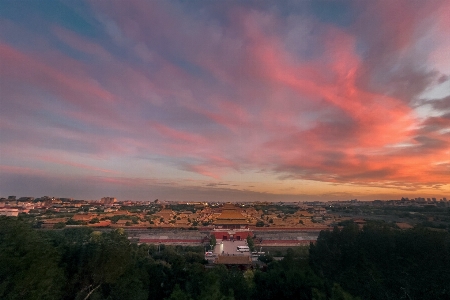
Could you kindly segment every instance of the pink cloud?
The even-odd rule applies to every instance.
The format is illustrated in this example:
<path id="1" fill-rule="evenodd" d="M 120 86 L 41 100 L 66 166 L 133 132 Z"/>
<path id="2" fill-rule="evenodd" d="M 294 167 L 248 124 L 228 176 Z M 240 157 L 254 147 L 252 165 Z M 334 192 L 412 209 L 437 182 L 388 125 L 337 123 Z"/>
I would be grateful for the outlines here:
<path id="1" fill-rule="evenodd" d="M 430 52 L 429 57 L 430 62 L 434 65 L 434 67 L 448 75 L 450 72 L 450 59 L 448 54 L 448 50 L 450 47 L 450 40 L 448 37 L 448 30 L 450 27 L 450 21 L 448 17 L 450 13 L 450 3 L 447 1 L 443 1 L 442 4 L 437 11 L 436 22 L 436 31 L 433 36 L 432 41 L 435 46 L 433 48 Z"/>
<path id="2" fill-rule="evenodd" d="M 173 129 L 164 125 L 155 122 L 151 122 L 151 126 L 155 129 L 166 138 L 168 138 L 176 142 L 182 142 L 199 144 L 203 144 L 207 141 L 204 138 L 198 135 Z"/>
<path id="3" fill-rule="evenodd" d="M 186 165 L 184 168 L 185 170 L 200 174 L 202 175 L 216 179 L 220 179 L 220 175 L 213 171 L 213 167 L 212 169 L 209 165 Z"/>
<path id="4" fill-rule="evenodd" d="M 185 13 L 181 4 L 161 2 L 115 2 L 110 5 L 96 1 L 92 5 L 116 49 L 123 56 L 113 55 L 106 46 L 61 27 L 53 26 L 52 34 L 71 48 L 98 59 L 90 65 L 53 50 L 49 55 L 21 51 L 5 43 L 0 46 L 0 54 L 5 61 L 0 75 L 14 87 L 8 89 L 8 99 L 20 99 L 24 94 L 12 85 L 18 82 L 55 96 L 60 107 L 55 107 L 40 96 L 38 104 L 29 104 L 50 114 L 67 120 L 66 127 L 36 128 L 25 133 L 33 125 L 14 128 L 3 121 L 0 125 L 12 132 L 20 131 L 35 147 L 44 147 L 48 140 L 71 141 L 91 149 L 89 154 L 110 157 L 160 155 L 168 159 L 178 168 L 218 179 L 230 172 L 267 169 L 270 174 L 337 183 L 348 182 L 375 186 L 384 183 L 396 186 L 403 182 L 432 185 L 450 181 L 444 161 L 450 144 L 447 136 L 438 131 L 449 126 L 446 119 L 429 119 L 422 124 L 408 102 L 428 85 L 429 74 L 412 67 L 408 70 L 408 62 L 435 56 L 413 49 L 426 27 L 420 18 L 433 16 L 437 6 L 425 4 L 410 5 L 380 1 L 356 4 L 361 16 L 353 26 L 342 28 L 320 22 L 312 17 L 304 19 L 297 15 L 285 21 L 276 10 L 248 9 L 235 4 L 225 5 L 224 24 L 199 15 Z M 40 157 L 48 163 L 107 173 L 116 171 L 76 162 L 62 157 Z M 298 53 L 309 43 L 320 45 L 319 55 L 306 56 Z M 105 180 L 130 185 L 127 179 L 106 178 Z M 417 82 L 421 88 L 401 87 L 403 80 L 412 85 Z M 306 27 L 300 36 L 295 29 Z M 413 144 L 406 148 L 400 144 Z M 26 116 L 31 113 L 20 110 Z"/>
<path id="5" fill-rule="evenodd" d="M 27 175 L 31 175 L 44 176 L 48 175 L 47 172 L 41 171 L 43 170 L 33 168 L 16 166 L 6 165 L 0 165 L 0 169 L 1 173 L 8 174 Z"/>
<path id="6" fill-rule="evenodd" d="M 91 171 L 114 174 L 120 174 L 117 171 L 100 168 L 80 163 L 75 162 L 61 158 L 60 158 L 53 156 L 37 155 L 35 158 L 42 161 L 49 163 L 63 165 Z"/>
<path id="7" fill-rule="evenodd" d="M 8 80 L 20 80 L 21 83 L 25 82 L 32 85 L 40 87 L 76 104 L 82 102 L 86 103 L 82 96 L 87 93 L 91 95 L 97 100 L 101 100 L 110 103 L 114 100 L 114 96 L 97 85 L 83 78 L 77 78 L 66 74 L 36 59 L 5 44 L 0 44 L 0 53 L 3 58 L 1 73 L 2 78 L 8 78 Z"/>

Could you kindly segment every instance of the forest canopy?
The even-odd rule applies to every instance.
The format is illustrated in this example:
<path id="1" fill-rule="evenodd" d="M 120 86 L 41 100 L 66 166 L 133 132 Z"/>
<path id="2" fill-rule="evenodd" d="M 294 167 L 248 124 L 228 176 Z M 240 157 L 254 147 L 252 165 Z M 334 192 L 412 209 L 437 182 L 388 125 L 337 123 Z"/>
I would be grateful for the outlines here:
<path id="1" fill-rule="evenodd" d="M 402 231 L 382 223 L 369 223 L 362 229 L 350 222 L 331 231 L 323 231 L 315 244 L 310 246 L 309 258 L 294 249 L 288 249 L 284 259 L 278 261 L 269 256 L 263 257 L 262 268 L 258 267 L 246 271 L 220 266 L 205 269 L 205 261 L 202 247 L 135 244 L 130 241 L 122 229 L 100 232 L 86 227 L 68 228 L 57 230 L 35 230 L 26 222 L 16 218 L 0 217 L 0 299 L 217 299 L 450 299 L 450 232 L 417 227 L 410 230 Z"/>

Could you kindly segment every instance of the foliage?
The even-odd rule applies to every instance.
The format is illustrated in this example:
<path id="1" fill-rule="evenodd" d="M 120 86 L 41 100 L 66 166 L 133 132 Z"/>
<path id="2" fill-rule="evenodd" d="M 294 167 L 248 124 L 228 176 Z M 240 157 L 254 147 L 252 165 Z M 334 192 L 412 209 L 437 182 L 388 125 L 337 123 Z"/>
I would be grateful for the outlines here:
<path id="1" fill-rule="evenodd" d="M 264 227 L 265 223 L 262 221 L 260 220 L 256 222 L 256 227 Z"/>
<path id="2" fill-rule="evenodd" d="M 62 222 L 59 222 L 53 225 L 53 229 L 61 229 L 65 227 L 66 227 L 66 223 Z"/>
<path id="3" fill-rule="evenodd" d="M 323 276 L 330 282 L 335 282 L 351 293 L 365 299 L 448 299 L 450 295 L 448 284 L 450 280 L 450 234 L 445 231 L 436 231 L 418 227 L 410 230 L 402 231 L 396 229 L 387 224 L 379 223 L 368 224 L 361 230 L 354 223 L 348 223 L 340 231 L 337 227 L 332 231 L 324 231 L 320 234 L 316 244 L 310 247 L 310 263 L 312 267 L 318 274 Z"/>
<path id="4" fill-rule="evenodd" d="M 79 220 L 73 220 L 72 218 L 70 219 L 66 222 L 66 225 L 86 225 L 87 223 L 83 221 Z"/>
<path id="5" fill-rule="evenodd" d="M 60 299 L 63 283 L 62 277 L 63 273 L 58 266 L 59 255 L 56 250 L 46 238 L 34 230 L 27 224 L 11 218 L 0 216 L 0 299 Z"/>
<path id="6" fill-rule="evenodd" d="M 254 276 L 255 290 L 254 299 L 313 299 L 313 295 L 317 294 L 321 291 L 319 294 L 324 296 L 326 295 L 324 281 L 309 268 L 307 261 L 302 260 L 295 256 L 293 251 L 289 251 L 285 259 L 281 261 L 274 261 L 270 263 L 266 272 L 257 271 Z"/>
<path id="7" fill-rule="evenodd" d="M 264 255 L 262 255 L 258 257 L 258 260 L 262 262 L 267 264 L 271 262 L 273 262 L 273 260 L 274 260 L 272 256 L 268 254 Z"/>
<path id="8" fill-rule="evenodd" d="M 205 267 L 203 247 L 134 244 L 130 242 L 123 230 L 95 231 L 87 227 L 66 227 L 61 230 L 35 230 L 24 220 L 17 218 L 0 217 L 0 299 L 170 299 L 174 300 L 215 299 L 348 299 L 449 299 L 450 265 L 450 234 L 444 230 L 426 228 L 421 226 L 405 231 L 398 230 L 393 225 L 380 222 L 368 222 L 362 230 L 355 223 L 347 222 L 342 229 L 321 232 L 315 246 L 286 249 L 283 261 L 279 261 L 268 255 L 259 257 L 261 267 L 245 271 L 217 266 L 211 269 Z"/>
<path id="9" fill-rule="evenodd" d="M 99 223 L 100 222 L 99 217 L 98 219 L 97 217 L 92 219 L 88 222 L 91 224 Z"/>
<path id="10" fill-rule="evenodd" d="M 248 236 L 247 239 L 247 244 L 251 252 L 255 251 L 255 247 L 253 238 L 250 236 Z"/>
<path id="11" fill-rule="evenodd" d="M 211 235 L 210 238 L 210 245 L 212 245 L 212 247 L 215 247 L 217 243 L 217 241 L 215 235 Z"/>
<path id="12" fill-rule="evenodd" d="M 196 209 L 194 205 L 182 204 L 170 204 L 172 205 L 168 205 L 168 209 L 172 209 L 171 210 L 180 212 L 185 211 L 189 211 L 193 213 L 195 213 Z"/>

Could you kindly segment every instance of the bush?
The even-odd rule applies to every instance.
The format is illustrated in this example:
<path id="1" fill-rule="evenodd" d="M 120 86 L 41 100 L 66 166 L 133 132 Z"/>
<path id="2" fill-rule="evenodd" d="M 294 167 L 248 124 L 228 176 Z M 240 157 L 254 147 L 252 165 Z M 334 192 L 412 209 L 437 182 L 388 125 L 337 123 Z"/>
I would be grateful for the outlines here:
<path id="1" fill-rule="evenodd" d="M 67 226 L 66 225 L 64 222 L 59 222 L 53 225 L 53 229 L 61 229 Z"/>

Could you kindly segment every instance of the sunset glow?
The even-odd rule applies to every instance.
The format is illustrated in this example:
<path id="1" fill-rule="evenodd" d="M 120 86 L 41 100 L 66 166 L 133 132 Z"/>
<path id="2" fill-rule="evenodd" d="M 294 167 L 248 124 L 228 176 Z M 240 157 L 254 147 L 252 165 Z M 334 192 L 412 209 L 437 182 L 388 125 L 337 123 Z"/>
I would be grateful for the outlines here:
<path id="1" fill-rule="evenodd" d="M 94 199 L 106 196 L 135 200 L 210 201 L 273 201 L 398 199 L 402 197 L 450 197 L 450 1 L 140 1 L 1 1 L 0 9 L 0 196 L 53 196 Z"/>

